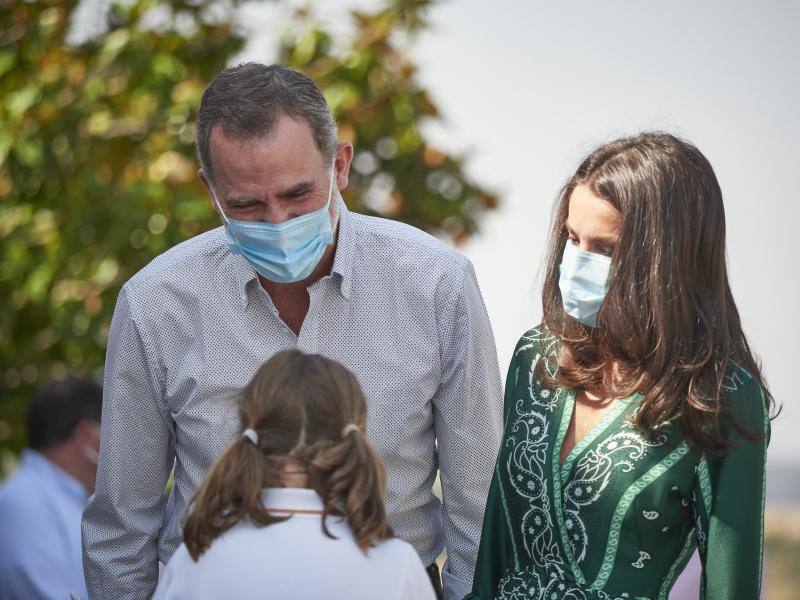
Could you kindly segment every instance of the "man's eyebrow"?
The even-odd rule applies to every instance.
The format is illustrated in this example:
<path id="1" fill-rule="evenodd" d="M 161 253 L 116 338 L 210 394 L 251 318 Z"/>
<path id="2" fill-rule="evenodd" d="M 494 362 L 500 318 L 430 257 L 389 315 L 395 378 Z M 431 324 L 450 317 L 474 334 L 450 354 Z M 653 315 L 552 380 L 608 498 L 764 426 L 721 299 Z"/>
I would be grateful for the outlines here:
<path id="1" fill-rule="evenodd" d="M 243 196 L 233 196 L 225 199 L 225 203 L 228 208 L 233 208 L 251 205 L 259 202 L 258 198 Z"/>
<path id="2" fill-rule="evenodd" d="M 307 192 L 315 188 L 316 184 L 312 181 L 305 181 L 296 184 L 276 194 L 279 197 L 284 198 L 296 196 Z"/>

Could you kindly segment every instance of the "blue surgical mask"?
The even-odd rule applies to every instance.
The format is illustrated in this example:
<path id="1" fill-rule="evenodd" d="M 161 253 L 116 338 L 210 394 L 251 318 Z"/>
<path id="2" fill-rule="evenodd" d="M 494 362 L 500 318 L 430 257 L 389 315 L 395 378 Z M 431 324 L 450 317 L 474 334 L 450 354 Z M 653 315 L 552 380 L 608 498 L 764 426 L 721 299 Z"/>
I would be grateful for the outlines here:
<path id="1" fill-rule="evenodd" d="M 581 250 L 568 240 L 564 250 L 560 269 L 559 286 L 565 311 L 580 322 L 589 327 L 595 327 L 598 313 L 607 293 L 607 284 L 611 263 L 610 257 L 599 254 Z"/>
<path id="2" fill-rule="evenodd" d="M 331 176 L 327 201 L 325 206 L 313 212 L 279 223 L 269 223 L 258 221 L 244 221 L 228 218 L 214 196 L 215 201 L 225 222 L 228 238 L 228 245 L 232 252 L 242 255 L 257 272 L 268 280 L 277 283 L 287 283 L 300 281 L 308 277 L 318 265 L 327 246 L 333 243 L 333 230 L 329 210 L 332 194 L 336 163 L 331 166 Z"/>

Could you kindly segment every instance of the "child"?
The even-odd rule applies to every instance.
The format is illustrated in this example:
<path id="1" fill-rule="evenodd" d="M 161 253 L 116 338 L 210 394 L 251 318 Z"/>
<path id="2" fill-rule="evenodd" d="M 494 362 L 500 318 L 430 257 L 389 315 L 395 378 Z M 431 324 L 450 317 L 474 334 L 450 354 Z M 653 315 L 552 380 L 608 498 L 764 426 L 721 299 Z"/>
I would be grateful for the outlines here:
<path id="1" fill-rule="evenodd" d="M 339 363 L 320 356 L 290 350 L 277 353 L 258 370 L 238 400 L 243 433 L 219 457 L 194 497 L 185 528 L 184 542 L 169 562 L 154 596 L 156 600 L 239 598 L 313 599 L 434 599 L 433 588 L 417 554 L 410 545 L 394 537 L 384 512 L 384 469 L 364 434 L 366 407 L 363 392 L 355 376 Z"/>

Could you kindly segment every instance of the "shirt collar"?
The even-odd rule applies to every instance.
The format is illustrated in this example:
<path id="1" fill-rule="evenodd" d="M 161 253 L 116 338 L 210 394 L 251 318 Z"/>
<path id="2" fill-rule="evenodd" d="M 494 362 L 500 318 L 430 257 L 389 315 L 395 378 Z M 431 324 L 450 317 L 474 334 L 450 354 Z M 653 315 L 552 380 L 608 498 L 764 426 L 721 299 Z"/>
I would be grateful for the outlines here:
<path id="1" fill-rule="evenodd" d="M 21 458 L 21 467 L 38 473 L 43 477 L 47 478 L 68 494 L 83 503 L 85 503 L 89 495 L 84 486 L 79 481 L 63 470 L 41 453 L 35 450 L 28 448 L 24 448 Z"/>
<path id="2" fill-rule="evenodd" d="M 267 510 L 275 510 L 282 509 L 286 510 L 317 511 L 323 511 L 324 504 L 320 496 L 314 490 L 305 488 L 267 488 L 262 491 L 262 499 L 264 506 Z"/>
<path id="3" fill-rule="evenodd" d="M 354 238 L 352 217 L 343 199 L 339 196 L 337 203 L 339 217 L 337 228 L 336 249 L 331 274 L 339 277 L 340 292 L 344 298 L 350 299 L 352 287 L 352 277 L 354 258 Z M 237 287 L 241 293 L 242 308 L 248 308 L 250 289 L 254 286 L 260 286 L 256 272 L 248 262 L 239 254 L 231 252 Z M 223 225 L 221 229 L 227 243 L 228 235 Z"/>
<path id="4" fill-rule="evenodd" d="M 332 274 L 337 274 L 340 279 L 340 291 L 343 297 L 347 299 L 351 298 L 354 258 L 354 247 L 355 243 L 353 227 L 352 216 L 341 196 L 339 196 L 338 201 L 339 220 L 338 220 L 337 243 L 336 252 L 332 269 Z"/>

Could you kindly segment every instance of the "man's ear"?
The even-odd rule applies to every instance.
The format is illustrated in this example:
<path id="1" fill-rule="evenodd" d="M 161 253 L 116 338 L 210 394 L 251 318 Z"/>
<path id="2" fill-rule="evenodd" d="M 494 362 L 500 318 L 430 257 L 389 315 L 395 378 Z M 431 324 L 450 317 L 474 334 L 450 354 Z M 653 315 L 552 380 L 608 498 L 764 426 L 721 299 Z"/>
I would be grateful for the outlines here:
<path id="1" fill-rule="evenodd" d="M 206 189 L 208 193 L 210 202 L 214 211 L 214 212 L 218 212 L 222 209 L 217 206 L 217 202 L 215 200 L 213 188 L 209 178 L 206 174 L 202 168 L 200 168 L 197 173 L 199 178 Z"/>
<path id="2" fill-rule="evenodd" d="M 202 168 L 197 170 L 197 174 L 202 183 L 211 196 L 212 192 L 213 194 L 211 185 L 209 179 Z"/>
<path id="3" fill-rule="evenodd" d="M 344 142 L 340 142 L 336 151 L 335 160 L 335 165 L 337 173 L 336 180 L 336 185 L 340 190 L 347 187 L 349 180 L 349 170 L 353 159 L 354 151 L 352 143 L 348 141 Z"/>

